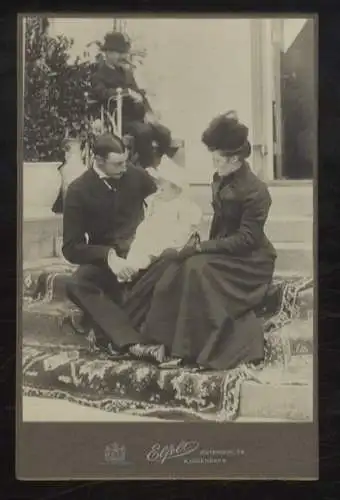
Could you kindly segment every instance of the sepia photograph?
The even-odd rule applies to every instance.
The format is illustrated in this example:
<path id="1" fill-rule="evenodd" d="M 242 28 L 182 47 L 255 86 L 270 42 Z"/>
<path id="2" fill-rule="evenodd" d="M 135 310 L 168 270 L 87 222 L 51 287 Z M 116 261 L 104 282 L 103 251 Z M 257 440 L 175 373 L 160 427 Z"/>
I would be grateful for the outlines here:
<path id="1" fill-rule="evenodd" d="M 168 423 L 189 422 L 234 424 L 243 423 L 311 423 L 315 417 L 316 326 L 314 229 L 316 225 L 317 131 L 316 23 L 314 17 L 236 17 L 204 18 L 176 17 L 55 16 L 42 14 L 21 16 L 21 109 L 19 113 L 21 189 L 21 285 L 19 334 L 21 421 L 25 423 L 80 422 Z M 119 445 L 112 444 L 113 455 Z"/>

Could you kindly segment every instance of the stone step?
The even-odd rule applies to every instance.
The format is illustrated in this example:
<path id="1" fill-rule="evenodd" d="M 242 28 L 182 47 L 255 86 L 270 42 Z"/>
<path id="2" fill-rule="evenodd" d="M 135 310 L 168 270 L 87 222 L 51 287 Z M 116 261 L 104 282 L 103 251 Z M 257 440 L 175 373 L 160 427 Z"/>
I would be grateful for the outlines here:
<path id="1" fill-rule="evenodd" d="M 310 276 L 314 276 L 314 266 L 313 247 L 312 243 L 296 242 L 286 241 L 276 242 L 272 241 L 277 252 L 276 269 L 276 274 L 281 275 L 287 273 L 294 275 L 296 274 Z M 64 260 L 61 249 L 62 247 L 62 237 L 57 237 L 54 243 L 54 255 L 59 257 Z M 204 232 L 202 236 L 204 239 Z"/>
<path id="2" fill-rule="evenodd" d="M 74 331 L 69 320 L 72 313 L 75 318 L 80 316 L 80 311 L 69 302 L 65 301 L 55 301 L 50 303 L 38 302 L 32 302 L 24 301 L 22 311 L 22 338 L 24 344 L 31 343 L 49 343 L 64 344 L 84 342 L 83 336 L 75 335 Z"/>
<path id="3" fill-rule="evenodd" d="M 314 195 L 312 183 L 298 183 L 292 182 L 282 183 L 278 182 L 269 185 L 269 189 L 272 199 L 271 216 L 277 216 L 288 215 L 304 217 L 313 217 L 314 211 Z"/>
<path id="4" fill-rule="evenodd" d="M 34 218 L 24 221 L 23 230 L 23 258 L 25 261 L 56 256 L 63 258 L 61 253 L 62 239 L 62 220 L 60 216 L 41 219 Z M 313 238 L 313 219 L 306 217 L 272 217 L 267 221 L 266 232 L 269 238 L 281 253 L 285 253 L 290 245 L 299 244 L 296 248 L 299 252 L 302 245 L 307 245 L 309 250 L 312 246 Z M 205 215 L 201 224 L 200 230 L 203 240 L 208 237 L 211 220 L 211 215 Z M 278 267 L 282 271 L 287 270 L 286 264 L 286 260 L 283 256 L 283 266 Z M 299 263 L 301 253 L 296 255 Z M 291 259 L 291 253 L 289 253 L 288 261 Z M 304 262 L 305 256 L 303 253 L 302 259 Z M 296 260 L 295 255 L 292 261 Z"/>
<path id="5" fill-rule="evenodd" d="M 24 342 L 28 339 L 43 339 L 51 336 L 57 341 L 66 335 L 75 334 L 70 322 L 71 314 L 75 319 L 80 318 L 81 313 L 73 304 L 66 300 L 54 300 L 53 302 L 33 301 L 27 299 L 23 301 L 22 316 L 22 326 Z M 302 319 L 297 318 L 282 328 L 280 332 L 276 332 L 269 337 L 269 348 L 276 346 L 282 339 L 286 342 L 288 339 L 288 365 L 297 356 L 307 356 L 312 354 L 314 350 L 313 315 L 310 313 L 306 319 Z M 280 354 L 275 352 L 272 358 L 274 362 L 278 361 Z"/>
<path id="6" fill-rule="evenodd" d="M 271 220 L 266 232 L 273 244 L 277 252 L 278 256 L 276 263 L 276 272 L 279 274 L 288 273 L 312 276 L 314 267 L 313 256 L 313 240 L 311 236 L 312 230 L 312 221 L 306 222 L 305 220 L 299 221 L 293 233 L 287 221 L 288 227 L 280 219 L 278 224 L 276 220 Z M 211 216 L 205 216 L 200 227 L 200 233 L 203 239 L 208 238 L 211 221 Z M 298 229 L 304 236 L 308 236 L 307 232 L 311 233 L 309 239 L 305 240 L 298 236 Z M 275 236 L 274 239 L 270 235 Z"/>
<path id="7" fill-rule="evenodd" d="M 290 272 L 293 274 L 299 273 L 301 275 L 308 275 L 312 276 L 314 267 L 313 258 L 313 248 L 312 244 L 301 242 L 287 241 L 275 242 L 272 240 L 277 253 L 276 269 L 279 274 L 283 272 Z M 54 244 L 54 255 L 64 259 L 62 253 L 62 237 L 56 237 Z M 204 232 L 202 235 L 202 239 L 204 239 Z"/>
<path id="8" fill-rule="evenodd" d="M 273 203 L 267 225 L 267 233 L 273 244 L 288 243 L 304 243 L 311 247 L 313 239 L 313 190 L 310 184 L 298 184 L 290 183 L 282 185 L 278 183 L 269 187 L 273 198 Z M 60 255 L 62 228 L 62 217 L 49 211 L 44 214 L 26 211 L 23 223 L 23 260 L 32 260 Z M 201 207 L 207 216 L 212 215 L 210 185 L 204 184 L 202 185 L 192 185 L 191 190 L 192 197 Z M 202 224 L 202 234 L 205 239 L 208 233 L 210 221 L 208 217 Z M 291 260 L 290 252 L 287 260 Z M 282 267 L 283 272 L 287 267 Z"/>
<path id="9" fill-rule="evenodd" d="M 28 262 L 24 263 L 23 276 L 23 293 L 25 297 L 37 299 L 37 293 L 42 293 L 43 297 L 49 294 L 50 299 L 62 301 L 66 299 L 66 292 L 65 287 L 70 277 L 77 267 L 69 264 L 59 258 L 53 258 L 49 259 L 39 259 L 38 261 Z"/>
<path id="10" fill-rule="evenodd" d="M 272 204 L 270 212 L 271 217 L 293 216 L 296 217 L 313 217 L 313 186 L 309 183 L 277 183 L 268 187 L 272 197 Z M 190 190 L 192 198 L 200 205 L 205 214 L 211 214 L 211 189 L 209 184 L 191 184 Z"/>
<path id="11" fill-rule="evenodd" d="M 48 284 L 48 288 L 53 292 L 51 298 L 60 302 L 66 298 L 65 287 L 67 282 L 72 274 L 78 267 L 70 264 L 64 260 L 59 258 L 48 258 L 24 263 L 23 274 L 23 293 L 25 297 L 36 298 L 35 293 L 37 291 L 38 281 Z M 300 309 L 300 317 L 304 319 L 308 318 L 313 311 L 314 307 L 314 303 L 313 288 L 311 287 L 299 293 L 298 302 Z M 275 280 L 279 282 L 301 277 L 301 273 L 297 272 L 293 273 L 289 270 L 281 273 L 276 273 Z M 47 281 L 46 276 L 50 276 Z"/>
<path id="12" fill-rule="evenodd" d="M 314 351 L 315 340 L 314 331 L 314 317 L 311 313 L 308 318 L 304 319 L 297 318 L 290 323 L 281 328 L 280 335 L 285 339 L 289 339 L 289 345 L 291 356 L 290 361 L 293 360 L 293 365 L 297 355 L 298 356 L 305 356 L 312 355 Z"/>
<path id="13" fill-rule="evenodd" d="M 241 388 L 239 413 L 240 419 L 245 421 L 253 419 L 272 419 L 294 421 L 313 421 L 313 401 L 314 397 L 313 384 L 313 360 L 312 356 L 297 357 L 299 363 L 296 363 L 295 370 L 284 370 L 268 368 L 264 369 L 262 373 L 259 373 L 259 379 L 260 383 L 252 382 L 244 382 Z"/>
<path id="14" fill-rule="evenodd" d="M 285 217 L 273 216 L 268 219 L 265 230 L 268 237 L 274 244 L 287 242 L 298 243 L 307 243 L 312 244 L 313 240 L 313 218 L 309 217 Z"/>
<path id="15" fill-rule="evenodd" d="M 293 274 L 299 273 L 302 274 L 313 275 L 314 264 L 313 261 L 313 251 L 312 240 L 309 244 L 301 241 L 294 241 L 292 236 L 285 235 L 283 231 L 281 241 L 277 242 L 273 239 L 271 239 L 275 247 L 278 254 L 278 258 L 276 264 L 277 273 L 289 272 Z M 34 241 L 33 236 L 28 244 L 24 242 L 24 260 L 34 260 L 56 256 L 64 260 L 61 252 L 62 242 L 62 237 L 55 234 L 44 235 L 37 235 Z M 202 239 L 206 239 L 209 231 L 210 224 L 206 219 L 202 224 L 201 229 Z M 280 233 L 280 226 L 274 229 L 274 221 L 270 226 L 277 235 Z M 300 234 L 296 230 L 295 235 Z M 287 242 L 286 238 L 291 238 Z"/>
<path id="16" fill-rule="evenodd" d="M 313 421 L 313 389 L 312 376 L 308 381 L 296 379 L 294 381 L 266 383 L 244 382 L 241 387 L 238 417 L 234 422 L 239 423 L 308 422 Z M 65 409 L 68 413 L 68 419 L 83 412 L 83 419 L 90 419 L 85 407 L 79 406 L 67 407 L 56 400 L 42 400 L 35 398 L 35 405 L 46 411 L 49 401 L 56 410 L 60 407 Z M 134 420 L 130 418 L 131 412 L 128 410 L 117 414 L 112 413 L 112 420 L 123 421 Z M 148 416 L 144 416 L 139 420 L 150 421 L 157 421 L 158 410 L 148 412 Z M 166 419 L 166 414 L 162 415 L 161 421 L 182 421 L 177 412 L 171 409 L 170 413 L 178 414 Z M 214 414 L 204 412 L 207 421 L 217 421 Z M 104 418 L 105 412 L 97 410 L 98 420 L 109 420 L 109 418 Z M 49 385 L 59 387 L 61 383 L 50 378 Z M 35 411 L 30 420 L 42 420 Z M 108 387 L 118 377 L 113 375 L 112 380 L 107 378 Z M 165 401 L 170 395 L 163 390 L 163 397 Z M 25 398 L 25 406 L 29 406 L 29 401 Z M 129 392 L 133 393 L 131 387 Z M 46 419 L 51 420 L 51 416 Z"/>
<path id="17" fill-rule="evenodd" d="M 240 396 L 239 417 L 236 422 L 244 422 L 268 420 L 285 421 L 311 421 L 313 417 L 313 357 L 309 355 L 298 355 L 293 357 L 288 367 L 284 368 L 280 365 L 275 365 L 259 370 L 254 370 L 255 381 L 247 381 L 242 384 Z M 55 328 L 53 332 L 49 325 L 43 323 L 41 315 L 39 330 L 35 329 L 25 330 L 23 341 L 24 346 L 40 348 L 44 346 L 55 349 L 61 346 L 67 346 L 72 350 L 86 349 L 87 344 L 85 338 L 78 335 L 74 335 L 68 330 L 64 328 L 62 332 Z M 57 328 L 57 316 L 54 305 L 54 313 L 50 309 L 50 316 Z M 54 381 L 49 377 L 49 387 L 60 384 L 59 379 Z M 110 380 L 106 379 L 106 385 L 110 387 Z M 211 418 L 206 414 L 207 419 Z"/>
<path id="18" fill-rule="evenodd" d="M 295 217 L 270 217 L 266 223 L 265 230 L 267 236 L 273 244 L 282 243 L 307 243 L 312 244 L 313 240 L 313 219 L 309 217 Z M 212 215 L 204 215 L 200 227 L 200 231 L 203 239 L 208 238 L 210 228 L 212 220 Z"/>
<path id="19" fill-rule="evenodd" d="M 62 220 L 61 216 L 52 214 L 50 215 L 45 214 L 43 217 L 31 214 L 24 219 L 23 224 L 23 261 L 29 261 L 55 256 L 55 239 L 62 235 Z"/>
<path id="20" fill-rule="evenodd" d="M 275 362 L 261 370 L 254 370 L 255 381 L 247 381 L 242 384 L 240 396 L 239 418 L 237 422 L 244 422 L 268 420 L 285 421 L 310 421 L 313 417 L 313 355 L 309 352 L 303 352 L 299 351 L 294 353 L 286 367 L 281 363 Z M 55 303 L 25 303 L 23 309 L 23 345 L 33 347 L 49 346 L 53 348 L 67 346 L 72 350 L 87 349 L 87 342 L 84 336 L 74 334 L 72 329 L 65 319 L 70 310 L 70 304 L 53 302 Z M 294 321 L 296 323 L 284 327 L 283 335 L 288 335 L 289 329 L 291 338 L 299 341 L 303 339 L 310 343 L 311 333 L 311 322 Z"/>
<path id="21" fill-rule="evenodd" d="M 274 244 L 277 254 L 277 258 L 275 267 L 276 269 L 276 273 L 281 274 L 284 272 L 299 273 L 305 276 L 314 276 L 314 263 L 313 248 L 312 244 L 286 242 L 274 243 Z"/>
<path id="22" fill-rule="evenodd" d="M 86 406 L 82 406 L 76 403 L 58 399 L 44 398 L 40 397 L 24 396 L 22 403 L 22 417 L 24 422 L 40 422 L 44 423 L 49 422 L 88 422 L 92 423 L 107 422 L 135 422 L 139 423 L 144 422 L 164 422 L 165 420 L 150 416 L 136 415 L 126 412 L 115 413 Z"/>

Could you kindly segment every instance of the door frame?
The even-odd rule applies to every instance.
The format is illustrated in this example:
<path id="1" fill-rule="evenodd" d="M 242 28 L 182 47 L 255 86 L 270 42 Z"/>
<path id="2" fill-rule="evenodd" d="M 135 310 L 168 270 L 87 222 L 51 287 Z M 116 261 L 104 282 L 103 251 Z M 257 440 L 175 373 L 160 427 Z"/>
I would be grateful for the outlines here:
<path id="1" fill-rule="evenodd" d="M 252 82 L 251 86 L 253 138 L 253 168 L 257 175 L 267 182 L 282 180 L 283 133 L 281 91 L 281 52 L 283 47 L 284 25 L 284 18 L 271 18 L 261 19 L 255 18 L 250 21 L 251 25 L 251 70 Z"/>
<path id="2" fill-rule="evenodd" d="M 272 108 L 273 126 L 273 180 L 281 180 L 283 172 L 283 146 L 284 140 L 282 110 L 282 93 L 281 88 L 282 84 L 281 75 L 281 56 L 283 48 L 284 38 L 284 19 L 280 18 L 270 20 L 270 29 L 272 56 L 273 76 Z"/>

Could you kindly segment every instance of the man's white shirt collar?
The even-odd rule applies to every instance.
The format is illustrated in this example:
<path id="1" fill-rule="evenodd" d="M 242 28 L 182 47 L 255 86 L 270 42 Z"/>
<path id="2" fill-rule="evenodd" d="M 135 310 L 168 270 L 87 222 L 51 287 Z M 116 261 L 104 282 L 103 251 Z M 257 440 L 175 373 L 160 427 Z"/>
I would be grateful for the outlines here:
<path id="1" fill-rule="evenodd" d="M 109 176 L 106 174 L 100 169 L 98 167 L 95 163 L 93 166 L 93 169 L 100 179 L 109 179 Z"/>

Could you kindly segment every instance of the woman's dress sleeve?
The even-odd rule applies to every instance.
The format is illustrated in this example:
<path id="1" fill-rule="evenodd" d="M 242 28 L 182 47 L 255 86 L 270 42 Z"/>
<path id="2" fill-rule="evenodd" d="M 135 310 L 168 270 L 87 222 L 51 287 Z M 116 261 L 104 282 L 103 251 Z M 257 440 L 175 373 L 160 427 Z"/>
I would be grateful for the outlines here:
<path id="1" fill-rule="evenodd" d="M 257 248 L 262 241 L 264 236 L 264 228 L 268 215 L 271 204 L 271 197 L 266 187 L 262 187 L 262 189 L 258 189 L 247 194 L 243 202 L 243 209 L 239 228 L 232 234 L 224 238 L 211 240 L 204 243 L 203 248 L 208 251 L 222 251 L 231 254 L 238 254 L 251 249 Z"/>

